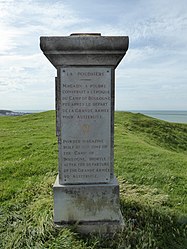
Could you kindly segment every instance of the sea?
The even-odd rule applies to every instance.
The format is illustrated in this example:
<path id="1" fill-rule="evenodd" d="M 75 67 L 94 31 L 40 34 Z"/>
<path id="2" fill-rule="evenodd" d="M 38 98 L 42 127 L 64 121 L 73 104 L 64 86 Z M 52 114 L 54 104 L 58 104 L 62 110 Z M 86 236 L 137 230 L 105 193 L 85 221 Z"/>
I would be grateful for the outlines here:
<path id="1" fill-rule="evenodd" d="M 141 113 L 154 118 L 171 122 L 180 123 L 187 123 L 187 111 L 183 111 L 177 110 L 178 111 L 164 110 L 127 110 L 133 113 Z M 47 110 L 19 110 L 19 112 L 30 113 L 36 113 L 45 111 Z M 16 111 L 18 111 L 17 109 Z"/>
<path id="2" fill-rule="evenodd" d="M 160 110 L 132 110 L 129 112 L 137 113 L 141 113 L 154 118 L 171 122 L 178 123 L 187 123 L 187 111 L 182 111 Z"/>

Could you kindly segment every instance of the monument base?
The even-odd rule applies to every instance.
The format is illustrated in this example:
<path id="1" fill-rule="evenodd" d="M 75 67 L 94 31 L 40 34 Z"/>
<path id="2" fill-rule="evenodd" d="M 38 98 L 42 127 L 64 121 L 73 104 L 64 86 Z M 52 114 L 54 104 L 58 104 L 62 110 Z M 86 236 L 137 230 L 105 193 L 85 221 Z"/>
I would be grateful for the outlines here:
<path id="1" fill-rule="evenodd" d="M 72 227 L 74 229 L 78 232 L 84 234 L 94 233 L 101 234 L 113 234 L 117 232 L 121 232 L 122 231 L 124 227 L 124 223 L 123 218 L 121 212 L 120 215 L 120 219 L 121 220 L 112 222 L 110 221 L 91 221 L 77 222 L 73 224 L 71 222 L 69 223 L 61 223 L 55 222 L 55 226 L 58 228 L 68 228 Z"/>
<path id="2" fill-rule="evenodd" d="M 65 227 L 73 225 L 78 232 L 85 233 L 114 233 L 123 229 L 124 225 L 123 219 L 120 211 L 119 198 L 119 187 L 116 177 L 110 183 L 104 184 L 99 184 L 59 185 L 59 179 L 58 175 L 53 188 L 54 192 L 54 221 L 56 225 L 61 227 Z"/>

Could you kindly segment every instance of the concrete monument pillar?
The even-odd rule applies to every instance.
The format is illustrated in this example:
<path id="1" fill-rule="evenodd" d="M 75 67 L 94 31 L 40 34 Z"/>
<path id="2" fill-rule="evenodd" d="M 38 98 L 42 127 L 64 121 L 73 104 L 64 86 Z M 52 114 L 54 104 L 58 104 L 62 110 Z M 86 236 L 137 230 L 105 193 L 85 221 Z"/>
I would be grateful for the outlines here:
<path id="1" fill-rule="evenodd" d="M 56 102 L 58 149 L 59 153 L 58 158 L 58 169 L 59 173 L 54 186 L 54 223 L 60 226 L 67 226 L 72 224 L 76 224 L 77 230 L 84 233 L 93 232 L 115 232 L 123 227 L 123 219 L 120 211 L 119 200 L 119 187 L 118 182 L 114 174 L 114 111 L 115 69 L 125 54 L 128 48 L 128 37 L 122 36 L 101 36 L 101 34 L 96 33 L 92 34 L 73 34 L 69 36 L 49 37 L 40 37 L 40 43 L 41 49 L 50 62 L 54 65 L 57 70 L 56 85 Z"/>

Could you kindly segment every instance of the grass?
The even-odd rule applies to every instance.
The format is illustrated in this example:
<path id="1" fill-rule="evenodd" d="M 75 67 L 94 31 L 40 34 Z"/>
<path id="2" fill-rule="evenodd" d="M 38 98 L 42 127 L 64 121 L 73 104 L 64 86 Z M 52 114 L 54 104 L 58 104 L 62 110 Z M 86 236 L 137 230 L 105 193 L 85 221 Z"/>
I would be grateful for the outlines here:
<path id="1" fill-rule="evenodd" d="M 92 235 L 84 236 L 76 233 L 73 227 L 69 229 L 56 229 L 53 224 L 53 199 L 52 186 L 56 178 L 58 161 L 57 156 L 58 151 L 55 133 L 55 113 L 51 111 L 42 113 L 15 117 L 0 117 L 0 215 L 0 248 L 4 249 L 17 248 L 42 248 L 59 249 L 73 248 L 97 249 L 101 248 L 148 249 L 183 249 L 187 248 L 187 144 L 187 125 L 164 122 L 138 114 L 119 112 L 115 113 L 115 171 L 120 183 L 121 208 L 126 225 L 123 232 L 109 236 Z"/>

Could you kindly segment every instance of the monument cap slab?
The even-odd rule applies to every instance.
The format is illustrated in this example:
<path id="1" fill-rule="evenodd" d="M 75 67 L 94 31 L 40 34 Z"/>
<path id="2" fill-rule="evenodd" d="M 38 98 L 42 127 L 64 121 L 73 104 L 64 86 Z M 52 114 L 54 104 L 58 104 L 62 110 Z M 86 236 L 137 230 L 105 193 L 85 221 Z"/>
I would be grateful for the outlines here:
<path id="1" fill-rule="evenodd" d="M 73 34 L 69 36 L 60 36 L 40 37 L 40 46 L 45 55 L 53 65 L 57 68 L 61 66 L 78 66 L 82 65 L 93 66 L 110 66 L 114 68 L 118 65 L 121 60 L 126 52 L 128 48 L 129 40 L 127 36 L 102 36 L 98 33 L 91 34 L 85 33 L 86 34 L 80 33 L 76 34 Z"/>

